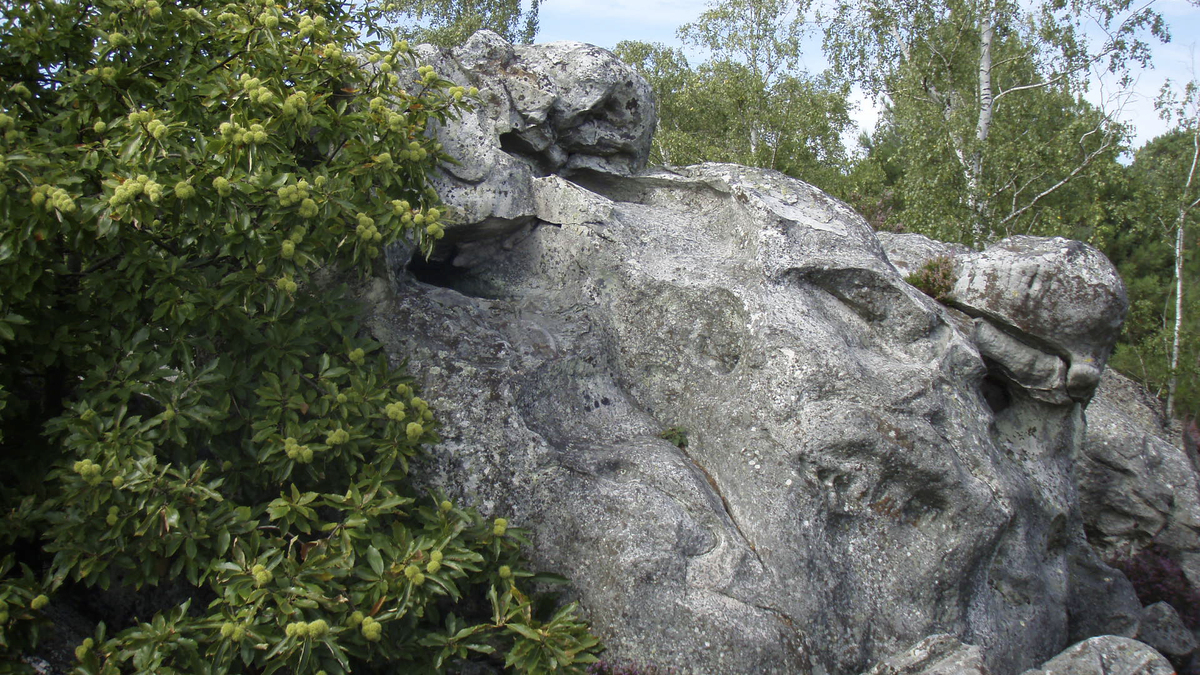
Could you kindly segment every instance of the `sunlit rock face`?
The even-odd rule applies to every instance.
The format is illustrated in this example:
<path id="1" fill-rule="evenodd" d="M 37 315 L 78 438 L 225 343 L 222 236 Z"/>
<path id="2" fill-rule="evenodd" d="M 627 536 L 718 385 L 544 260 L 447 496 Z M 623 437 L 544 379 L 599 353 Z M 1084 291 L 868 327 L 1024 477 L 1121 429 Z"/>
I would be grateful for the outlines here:
<path id="1" fill-rule="evenodd" d="M 416 48 L 419 59 L 458 84 L 479 89 L 474 110 L 435 130 L 438 139 L 459 163 L 446 165 L 433 178 L 433 185 L 450 209 L 446 244 L 437 252 L 438 258 L 449 256 L 470 265 L 474 241 L 502 236 L 530 225 L 535 219 L 533 179 L 553 173 L 568 176 L 577 171 L 590 169 L 628 176 L 645 165 L 656 120 L 655 106 L 649 84 L 610 52 L 594 46 L 570 42 L 513 46 L 491 31 L 480 31 L 459 48 L 442 49 L 426 44 Z"/>
<path id="2" fill-rule="evenodd" d="M 996 374 L 1035 399 L 1052 404 L 1088 403 L 1095 391 L 1129 308 L 1124 285 L 1115 267 L 1098 250 L 1084 243 L 1060 238 L 1017 236 L 1004 239 L 979 252 L 914 234 L 880 234 L 880 239 L 893 263 L 907 275 L 916 273 L 926 264 L 938 258 L 949 259 L 953 272 L 952 286 L 946 291 L 946 303 L 974 318 L 973 341 L 983 356 L 993 365 Z"/>
<path id="3" fill-rule="evenodd" d="M 1046 661 L 1078 636 L 1135 630 L 1137 609 L 1122 578 L 1100 562 L 1085 543 L 1070 464 L 1083 435 L 1083 406 L 1071 395 L 1047 400 L 980 353 L 979 317 L 940 305 L 905 282 L 871 228 L 845 205 L 800 181 L 769 171 L 713 164 L 670 170 L 644 170 L 645 147 L 602 162 L 612 144 L 575 141 L 559 165 L 500 138 L 515 126 L 502 105 L 463 121 L 491 150 L 447 172 L 480 177 L 455 233 L 433 257 L 397 268 L 394 283 L 368 289 L 370 324 L 396 358 L 408 358 L 441 422 L 442 441 L 418 470 L 424 482 L 531 529 L 533 564 L 571 576 L 567 597 L 578 599 L 612 656 L 700 673 L 857 673 L 930 635 L 945 634 L 979 649 L 969 657 L 998 673 L 1015 673 Z M 463 71 L 438 70 L 460 84 L 479 86 L 494 65 L 499 82 L 511 76 L 514 48 L 483 37 L 496 58 L 457 59 Z M 554 69 L 573 74 L 572 56 L 603 61 L 594 48 L 559 43 L 545 48 Z M 615 78 L 635 94 L 639 111 L 653 108 L 638 76 L 614 66 Z M 605 119 L 619 137 L 639 137 L 642 122 L 617 112 Z M 515 227 L 510 206 L 526 213 Z M 1095 331 L 1116 330 L 1100 320 Z"/>

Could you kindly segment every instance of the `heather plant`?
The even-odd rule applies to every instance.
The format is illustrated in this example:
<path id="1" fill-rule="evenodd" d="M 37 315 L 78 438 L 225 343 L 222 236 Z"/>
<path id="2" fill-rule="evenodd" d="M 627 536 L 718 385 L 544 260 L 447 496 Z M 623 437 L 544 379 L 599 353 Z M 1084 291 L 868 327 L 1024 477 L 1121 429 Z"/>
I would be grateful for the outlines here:
<path id="1" fill-rule="evenodd" d="M 920 269 L 906 278 L 907 282 L 935 300 L 943 301 L 953 289 L 954 279 L 954 264 L 950 257 L 943 255 L 932 258 L 922 265 Z"/>
<path id="2" fill-rule="evenodd" d="M 154 611 L 102 624 L 75 649 L 78 673 L 343 673 L 393 664 L 413 672 L 440 672 L 461 659 L 484 658 L 522 672 L 581 672 L 598 647 L 570 605 L 547 617 L 536 612 L 526 590 L 535 579 L 520 555 L 523 533 L 435 494 L 415 494 L 405 483 L 410 464 L 436 437 L 436 418 L 414 385 L 357 323 L 343 282 L 379 271 L 382 247 L 405 241 L 427 253 L 442 234 L 443 207 L 425 181 L 428 170 L 447 157 L 426 130 L 460 112 L 473 94 L 443 79 L 379 24 L 376 9 L 315 0 L 101 0 L 48 0 L 0 6 L 0 431 L 5 473 L 0 489 L 0 669 L 20 669 L 19 656 L 36 649 L 48 609 L 96 589 L 143 595 Z M 183 587 L 185 599 L 168 603 L 163 589 Z"/>
<path id="3" fill-rule="evenodd" d="M 1186 626 L 1193 630 L 1200 628 L 1200 590 L 1193 587 L 1178 564 L 1169 557 L 1166 551 L 1157 545 L 1151 545 L 1131 557 L 1114 560 L 1111 564 L 1123 572 L 1132 584 L 1141 604 L 1148 605 L 1159 602 L 1166 602 L 1174 608 Z"/>

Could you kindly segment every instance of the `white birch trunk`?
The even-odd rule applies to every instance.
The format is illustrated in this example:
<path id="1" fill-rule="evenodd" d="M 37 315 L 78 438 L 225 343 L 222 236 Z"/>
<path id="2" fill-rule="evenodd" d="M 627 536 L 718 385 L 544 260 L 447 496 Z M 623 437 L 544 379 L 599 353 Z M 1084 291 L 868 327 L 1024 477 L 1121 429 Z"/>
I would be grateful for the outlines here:
<path id="1" fill-rule="evenodd" d="M 969 207 L 973 215 L 972 234 L 976 247 L 985 242 L 987 232 L 987 214 L 986 201 L 981 194 L 983 149 L 989 134 L 994 112 L 994 101 L 992 85 L 992 51 L 994 39 L 994 28 L 991 8 L 985 5 L 981 7 L 980 26 L 980 49 L 978 75 L 978 114 L 975 133 L 975 144 L 966 163 Z"/>
<path id="2" fill-rule="evenodd" d="M 1177 372 L 1180 348 L 1180 341 L 1183 313 L 1183 283 L 1184 223 L 1185 212 L 1181 206 L 1177 225 L 1174 251 L 1175 255 L 1175 312 L 1170 363 L 1170 378 L 1168 382 L 1167 413 L 1169 419 L 1173 418 L 1178 378 Z"/>
<path id="3" fill-rule="evenodd" d="M 1168 383 L 1167 414 L 1169 419 L 1173 417 L 1178 380 L 1178 367 L 1183 317 L 1183 296 L 1184 232 L 1188 213 L 1197 202 L 1188 203 L 1197 165 L 1200 160 L 1200 124 L 1193 131 L 1193 157 L 1190 169 L 1182 192 L 1176 224 L 1175 251 L 1175 313 L 1172 338 L 1172 346 L 1170 362 L 1170 377 Z"/>

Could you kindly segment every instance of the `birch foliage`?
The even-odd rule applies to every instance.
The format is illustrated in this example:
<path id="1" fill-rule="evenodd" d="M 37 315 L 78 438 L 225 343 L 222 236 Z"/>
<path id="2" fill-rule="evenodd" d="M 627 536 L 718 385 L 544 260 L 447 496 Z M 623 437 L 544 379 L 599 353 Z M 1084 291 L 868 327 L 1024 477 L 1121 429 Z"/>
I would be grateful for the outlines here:
<path id="1" fill-rule="evenodd" d="M 905 203 L 899 216 L 904 226 L 979 245 L 1008 234 L 1054 231 L 1052 218 L 1063 216 L 1062 195 L 1076 184 L 1094 178 L 1096 168 L 1115 157 L 1126 131 L 1114 122 L 1114 108 L 1101 109 L 1083 102 L 1082 95 L 1092 75 L 1105 72 L 1111 81 L 1128 83 L 1129 67 L 1149 60 L 1148 39 L 1167 39 L 1167 28 L 1150 6 L 1122 0 L 1049 1 L 1030 4 L 997 0 L 955 0 L 933 3 L 881 0 L 865 3 L 839 2 L 826 24 L 825 47 L 839 74 L 885 104 L 903 140 L 907 179 L 897 190 Z"/>

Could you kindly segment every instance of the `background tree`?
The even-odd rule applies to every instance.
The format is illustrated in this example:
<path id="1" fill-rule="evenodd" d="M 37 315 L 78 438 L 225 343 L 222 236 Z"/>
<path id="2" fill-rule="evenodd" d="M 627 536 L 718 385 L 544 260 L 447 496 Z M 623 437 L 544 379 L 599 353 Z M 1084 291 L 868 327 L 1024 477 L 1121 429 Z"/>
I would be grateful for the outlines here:
<path id="1" fill-rule="evenodd" d="M 424 176 L 445 155 L 425 130 L 455 115 L 472 94 L 442 79 L 379 26 L 380 13 L 368 6 L 352 14 L 337 2 L 260 3 L 50 0 L 0 5 L 0 441 L 6 469 L 0 495 L 0 666 L 7 670 L 35 646 L 50 603 L 75 604 L 99 593 L 96 633 L 75 648 L 79 673 L 338 673 L 381 667 L 431 673 L 472 655 L 531 672 L 581 669 L 597 643 L 567 609 L 548 616 L 535 612 L 526 595 L 521 533 L 435 495 L 414 494 L 405 481 L 409 465 L 436 438 L 434 416 L 407 377 L 357 324 L 341 280 L 372 272 L 382 247 L 405 239 L 426 251 L 442 235 L 440 207 Z M 113 597 L 136 602 L 138 616 L 113 609 Z"/>
<path id="2" fill-rule="evenodd" d="M 836 189 L 847 159 L 840 134 L 851 125 L 845 88 L 823 77 L 813 78 L 799 69 L 799 44 L 804 31 L 804 7 L 780 0 L 738 0 L 713 5 L 696 20 L 679 28 L 680 39 L 707 52 L 710 58 L 693 69 L 680 49 L 629 41 L 618 43 L 615 53 L 645 76 L 654 88 L 660 107 L 660 121 L 651 161 L 681 165 L 707 161 L 731 162 L 779 170 L 831 190 Z"/>
<path id="3" fill-rule="evenodd" d="M 1196 88 L 1194 81 L 1180 89 L 1167 88 L 1158 104 L 1176 123 L 1176 129 L 1150 141 L 1136 153 L 1134 162 L 1127 168 L 1128 184 L 1121 208 L 1107 227 L 1098 232 L 1106 252 L 1119 267 L 1129 289 L 1132 309 L 1112 364 L 1165 395 L 1170 412 L 1194 417 L 1200 414 L 1200 382 L 1196 381 L 1200 370 L 1197 322 L 1200 300 L 1189 293 L 1200 270 L 1200 258 L 1193 243 L 1198 222 L 1200 154 L 1200 131 L 1197 127 Z"/>
<path id="4" fill-rule="evenodd" d="M 1171 354 L 1169 365 L 1170 377 L 1168 382 L 1167 409 L 1168 416 L 1173 416 L 1180 375 L 1180 357 L 1183 335 L 1185 296 L 1185 261 L 1188 253 L 1185 234 L 1195 223 L 1195 211 L 1200 202 L 1200 177 L 1197 172 L 1200 161 L 1200 84 L 1194 79 L 1184 86 L 1181 92 L 1166 85 L 1157 105 L 1167 119 L 1175 118 L 1178 124 L 1177 135 L 1191 142 L 1190 158 L 1185 145 L 1184 151 L 1175 155 L 1181 162 L 1161 173 L 1174 178 L 1166 185 L 1146 182 L 1162 196 L 1156 202 L 1166 205 L 1173 211 L 1172 227 L 1174 236 L 1174 314 L 1172 323 Z M 1160 222 L 1164 221 L 1163 214 L 1158 216 Z"/>
<path id="5" fill-rule="evenodd" d="M 879 0 L 867 3 L 840 2 L 826 24 L 825 48 L 840 75 L 887 104 L 902 140 L 905 167 L 927 174 L 907 180 L 902 221 L 927 213 L 950 223 L 933 232 L 943 237 L 957 228 L 955 239 L 981 244 L 1003 234 L 1044 230 L 1046 205 L 1070 186 L 1094 175 L 1094 168 L 1116 156 L 1124 130 L 1108 114 L 1084 103 L 1080 96 L 1093 70 L 1123 76 L 1130 62 L 1145 62 L 1149 55 L 1143 34 L 1166 38 L 1166 27 L 1156 12 L 1125 0 L 1085 0 L 1070 2 L 1016 3 L 1005 0 L 953 0 L 933 4 Z M 1090 24 L 1106 36 L 1098 44 L 1088 40 L 1085 33 Z M 933 224 L 912 219 L 913 227 L 928 228 Z"/>
<path id="6" fill-rule="evenodd" d="M 800 44 L 806 25 L 804 19 L 809 4 L 792 0 L 728 0 L 714 3 L 693 22 L 681 26 L 676 33 L 682 42 L 702 48 L 710 54 L 711 61 L 718 64 L 738 64 L 745 72 L 731 84 L 744 86 L 745 93 L 742 98 L 750 104 L 741 111 L 746 119 L 746 142 L 751 156 L 758 156 L 760 145 L 771 140 L 764 137 L 769 133 L 766 122 L 768 101 L 777 101 L 770 90 L 786 75 L 794 75 L 798 63 Z"/>
<path id="7" fill-rule="evenodd" d="M 1128 132 L 1087 102 L 1060 90 L 1043 90 L 1029 93 L 1008 105 L 1011 113 L 993 123 L 987 154 L 989 164 L 974 186 L 967 180 L 953 147 L 946 143 L 949 125 L 936 108 L 919 103 L 887 107 L 874 133 L 863 139 L 865 156 L 851 172 L 852 194 L 846 198 L 871 215 L 876 228 L 918 231 L 944 240 L 974 242 L 1015 234 L 1060 235 L 1087 238 L 1112 205 L 1101 198 L 1122 170 L 1117 160 Z M 981 215 L 964 196 L 977 189 L 988 196 Z M 984 229 L 983 240 L 977 240 L 976 227 Z"/>
<path id="8" fill-rule="evenodd" d="M 530 0 L 526 7 L 521 0 L 392 0 L 385 5 L 389 17 L 396 23 L 398 35 L 407 39 L 448 47 L 461 44 L 478 30 L 484 29 L 496 32 L 512 43 L 532 43 L 538 31 L 538 13 L 540 0 Z"/>

